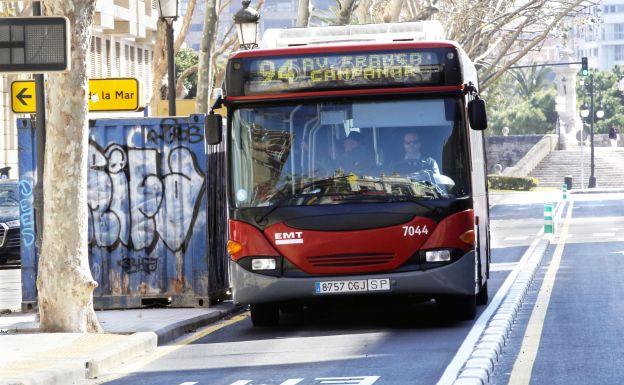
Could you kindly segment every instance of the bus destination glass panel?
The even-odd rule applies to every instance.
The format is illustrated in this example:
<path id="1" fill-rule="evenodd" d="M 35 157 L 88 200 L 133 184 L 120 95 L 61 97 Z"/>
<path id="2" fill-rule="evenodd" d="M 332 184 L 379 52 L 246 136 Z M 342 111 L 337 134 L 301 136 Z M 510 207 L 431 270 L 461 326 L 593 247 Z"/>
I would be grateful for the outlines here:
<path id="1" fill-rule="evenodd" d="M 290 92 L 318 91 L 344 89 L 460 85 L 461 79 L 456 48 L 446 48 L 409 49 L 398 51 L 383 51 L 351 52 L 331 54 L 312 54 L 235 59 L 231 64 L 228 88 L 228 93 L 232 96 L 274 94 Z"/>

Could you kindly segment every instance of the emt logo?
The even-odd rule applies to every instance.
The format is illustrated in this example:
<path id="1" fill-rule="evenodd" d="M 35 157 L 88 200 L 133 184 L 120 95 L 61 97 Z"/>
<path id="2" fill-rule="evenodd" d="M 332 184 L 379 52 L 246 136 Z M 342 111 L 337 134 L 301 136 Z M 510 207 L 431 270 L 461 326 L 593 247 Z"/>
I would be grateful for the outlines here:
<path id="1" fill-rule="evenodd" d="M 289 244 L 303 244 L 304 241 L 302 237 L 303 232 L 287 232 L 279 233 L 279 232 L 274 235 L 276 245 Z"/>

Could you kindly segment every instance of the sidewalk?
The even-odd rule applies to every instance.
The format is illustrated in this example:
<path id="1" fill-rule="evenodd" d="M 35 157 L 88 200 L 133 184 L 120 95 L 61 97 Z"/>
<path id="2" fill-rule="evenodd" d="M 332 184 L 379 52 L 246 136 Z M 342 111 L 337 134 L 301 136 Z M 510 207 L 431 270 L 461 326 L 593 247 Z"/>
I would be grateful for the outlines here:
<path id="1" fill-rule="evenodd" d="M 83 382 L 86 378 L 95 378 L 115 367 L 153 349 L 157 346 L 168 343 L 185 334 L 243 310 L 229 302 L 205 309 L 140 309 L 97 312 L 99 321 L 105 330 L 104 334 L 46 333 L 36 333 L 38 325 L 35 320 L 35 314 L 15 313 L 0 317 L 0 384 L 23 385 L 71 384 Z"/>
<path id="2" fill-rule="evenodd" d="M 490 208 L 495 205 L 520 204 L 530 204 L 551 202 L 555 202 L 561 199 L 562 194 L 561 190 L 552 189 L 554 190 L 523 191 L 491 191 L 489 195 Z"/>
<path id="3" fill-rule="evenodd" d="M 18 268 L 4 268 L 0 270 L 0 314 L 10 311 L 14 312 L 20 310 L 22 297 L 21 292 L 21 270 Z"/>

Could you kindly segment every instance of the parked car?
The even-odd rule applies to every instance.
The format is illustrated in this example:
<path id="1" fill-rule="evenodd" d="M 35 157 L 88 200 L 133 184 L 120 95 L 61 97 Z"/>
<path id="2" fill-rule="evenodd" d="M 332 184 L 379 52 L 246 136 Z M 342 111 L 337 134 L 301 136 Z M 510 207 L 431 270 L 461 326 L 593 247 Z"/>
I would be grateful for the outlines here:
<path id="1" fill-rule="evenodd" d="M 18 181 L 4 179 L 0 181 L 0 265 L 8 263 L 10 261 L 20 261 L 20 231 L 19 208 L 19 204 Z"/>

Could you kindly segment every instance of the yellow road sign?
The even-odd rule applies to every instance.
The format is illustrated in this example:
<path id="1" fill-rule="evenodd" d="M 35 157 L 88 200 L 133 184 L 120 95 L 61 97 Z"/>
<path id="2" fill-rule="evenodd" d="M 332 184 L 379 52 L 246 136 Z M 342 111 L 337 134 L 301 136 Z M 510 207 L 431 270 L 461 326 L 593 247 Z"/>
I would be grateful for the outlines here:
<path id="1" fill-rule="evenodd" d="M 138 80 L 133 78 L 110 78 L 106 79 L 89 79 L 89 112 L 116 111 L 136 111 L 139 107 L 139 96 L 140 96 Z M 36 109 L 35 82 L 31 80 L 26 81 L 14 81 L 11 86 L 12 101 L 11 105 L 14 113 L 35 113 Z"/>
<path id="2" fill-rule="evenodd" d="M 137 79 L 131 78 L 111 78 L 107 79 L 89 79 L 89 111 L 93 112 L 98 111 L 136 111 L 139 107 L 139 84 Z"/>
<path id="3" fill-rule="evenodd" d="M 35 113 L 36 108 L 35 87 L 35 81 L 14 81 L 11 85 L 11 106 L 14 113 Z"/>

